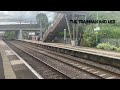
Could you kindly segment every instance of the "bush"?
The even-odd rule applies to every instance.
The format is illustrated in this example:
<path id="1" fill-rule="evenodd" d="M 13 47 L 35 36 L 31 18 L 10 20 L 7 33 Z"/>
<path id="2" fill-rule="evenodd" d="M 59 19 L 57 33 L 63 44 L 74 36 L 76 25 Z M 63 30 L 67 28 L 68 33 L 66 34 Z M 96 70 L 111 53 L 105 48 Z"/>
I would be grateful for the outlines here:
<path id="1" fill-rule="evenodd" d="M 94 31 L 94 27 L 95 29 L 94 25 L 89 25 L 87 26 L 86 26 L 84 31 L 83 38 L 83 45 L 85 46 L 92 47 L 96 46 L 96 35 Z"/>
<path id="2" fill-rule="evenodd" d="M 110 50 L 117 50 L 117 47 L 113 45 L 111 45 L 111 44 L 107 42 L 108 43 L 101 43 L 97 45 L 98 50 L 99 49 Z"/>
<path id="3" fill-rule="evenodd" d="M 115 50 L 118 51 L 119 51 L 120 53 L 120 47 Z"/>
<path id="4" fill-rule="evenodd" d="M 114 50 L 120 52 L 120 47 L 115 47 L 117 46 L 111 45 L 111 44 L 107 42 L 108 43 L 101 43 L 97 45 L 98 50 L 99 49 L 110 50 Z"/>
<path id="5" fill-rule="evenodd" d="M 113 45 L 111 47 L 113 48 L 110 50 L 117 50 L 117 47 Z"/>

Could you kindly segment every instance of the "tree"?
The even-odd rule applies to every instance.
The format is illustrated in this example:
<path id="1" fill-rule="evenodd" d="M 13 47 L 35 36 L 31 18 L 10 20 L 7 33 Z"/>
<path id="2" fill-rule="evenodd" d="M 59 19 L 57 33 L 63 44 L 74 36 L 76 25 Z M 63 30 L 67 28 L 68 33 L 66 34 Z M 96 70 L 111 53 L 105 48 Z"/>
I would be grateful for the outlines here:
<path id="1" fill-rule="evenodd" d="M 99 25 L 101 29 L 98 33 L 99 38 L 98 36 L 98 38 L 99 42 L 101 38 L 116 38 L 116 39 L 120 38 L 120 17 L 119 19 L 120 15 L 120 12 L 114 11 L 108 11 L 110 12 L 104 11 L 99 11 L 99 13 L 98 11 L 99 15 L 98 19 L 101 20 L 114 20 L 116 21 L 115 24 L 99 24 Z M 95 36 L 94 29 L 96 26 L 95 24 L 89 24 L 85 26 L 85 28 L 83 36 L 83 42 L 84 46 L 95 46 L 95 42 L 96 42 Z M 97 12 L 95 11 L 90 11 L 87 16 L 87 19 L 90 20 L 96 20 L 97 18 Z"/>
<path id="2" fill-rule="evenodd" d="M 4 35 L 5 38 L 14 39 L 15 37 L 15 31 L 6 31 Z"/>
<path id="3" fill-rule="evenodd" d="M 85 30 L 83 36 L 83 45 L 86 46 L 92 47 L 96 45 L 96 36 L 94 30 L 95 26 L 92 24 L 88 25 L 85 27 Z"/>
<path id="4" fill-rule="evenodd" d="M 42 13 L 38 14 L 37 14 L 36 18 L 37 24 L 41 24 L 40 23 L 41 20 L 42 29 L 49 27 L 48 26 L 48 16 L 47 18 L 46 14 Z"/>

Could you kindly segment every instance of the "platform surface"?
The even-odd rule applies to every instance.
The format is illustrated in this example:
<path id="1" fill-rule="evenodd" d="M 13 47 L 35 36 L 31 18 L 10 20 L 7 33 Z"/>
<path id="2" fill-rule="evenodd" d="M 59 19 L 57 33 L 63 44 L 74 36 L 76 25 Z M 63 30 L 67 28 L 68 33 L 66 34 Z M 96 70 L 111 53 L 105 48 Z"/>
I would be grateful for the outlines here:
<path id="1" fill-rule="evenodd" d="M 25 41 L 35 43 L 42 44 L 50 46 L 58 47 L 65 48 L 72 50 L 79 51 L 84 51 L 88 53 L 91 53 L 105 56 L 109 57 L 113 57 L 118 58 L 120 59 L 120 52 L 110 51 L 104 50 L 93 48 L 87 47 L 73 46 L 69 44 L 59 43 L 47 43 L 39 41 L 27 40 L 23 39 L 23 41 Z"/>
<path id="2" fill-rule="evenodd" d="M 42 79 L 44 78 L 40 77 L 40 74 L 38 77 L 38 73 L 30 66 L 15 52 L 1 39 L 0 40 L 0 79 Z"/>

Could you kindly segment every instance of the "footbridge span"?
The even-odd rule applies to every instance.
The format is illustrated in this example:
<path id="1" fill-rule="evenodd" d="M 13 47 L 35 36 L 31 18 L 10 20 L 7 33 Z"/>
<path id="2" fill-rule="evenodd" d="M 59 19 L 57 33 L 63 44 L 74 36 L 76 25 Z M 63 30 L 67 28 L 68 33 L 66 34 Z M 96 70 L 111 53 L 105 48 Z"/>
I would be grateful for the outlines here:
<path id="1" fill-rule="evenodd" d="M 38 24 L 10 24 L 8 25 L 0 25 L 0 31 L 16 31 L 17 40 L 18 39 L 22 39 L 22 33 L 23 29 L 25 31 L 40 31 L 40 25 Z"/>

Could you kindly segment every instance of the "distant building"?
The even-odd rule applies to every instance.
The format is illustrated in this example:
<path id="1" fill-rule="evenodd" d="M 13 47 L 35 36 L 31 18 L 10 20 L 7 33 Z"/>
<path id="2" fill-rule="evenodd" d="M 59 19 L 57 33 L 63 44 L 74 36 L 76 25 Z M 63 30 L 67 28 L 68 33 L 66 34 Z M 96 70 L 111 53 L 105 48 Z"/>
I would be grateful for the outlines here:
<path id="1" fill-rule="evenodd" d="M 39 39 L 40 33 L 36 32 L 32 32 L 28 33 L 28 39 L 31 40 L 38 41 Z"/>

